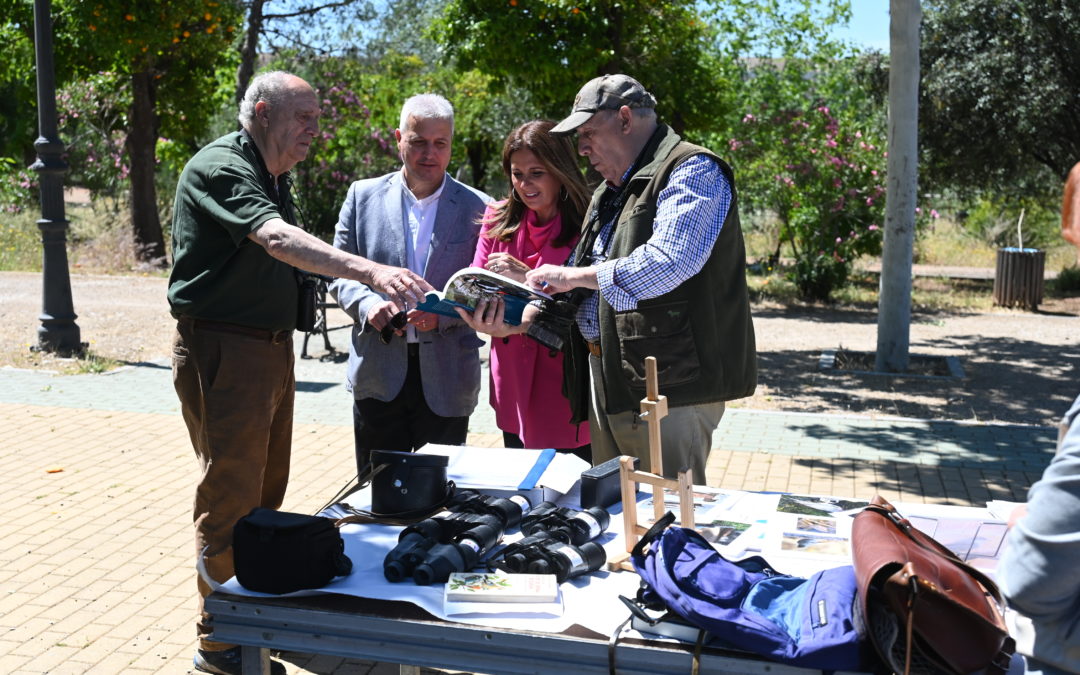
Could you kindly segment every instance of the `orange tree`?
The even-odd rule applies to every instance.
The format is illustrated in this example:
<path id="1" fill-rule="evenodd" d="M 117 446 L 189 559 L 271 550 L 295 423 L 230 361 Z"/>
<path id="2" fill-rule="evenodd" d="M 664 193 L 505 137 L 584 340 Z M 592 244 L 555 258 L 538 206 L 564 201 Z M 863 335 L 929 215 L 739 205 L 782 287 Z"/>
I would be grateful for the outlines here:
<path id="1" fill-rule="evenodd" d="M 130 182 L 130 206 L 134 241 L 139 262 L 160 265 L 165 262 L 165 246 L 155 187 L 156 147 L 161 135 L 190 141 L 205 133 L 212 114 L 217 110 L 215 70 L 223 64 L 223 55 L 234 58 L 233 39 L 244 12 L 240 0 L 52 0 L 57 81 L 61 91 L 66 83 L 94 81 L 104 102 L 124 102 L 114 116 L 115 128 L 103 129 L 101 133 L 122 135 L 123 160 L 116 172 L 127 171 Z M 3 33 L 22 43 L 33 41 L 32 0 L 0 0 L 0 11 L 4 17 Z M 32 79 L 32 62 L 19 64 L 23 72 Z M 76 148 L 70 159 L 77 161 L 88 154 Z M 24 62 L 31 50 L 21 50 Z"/>

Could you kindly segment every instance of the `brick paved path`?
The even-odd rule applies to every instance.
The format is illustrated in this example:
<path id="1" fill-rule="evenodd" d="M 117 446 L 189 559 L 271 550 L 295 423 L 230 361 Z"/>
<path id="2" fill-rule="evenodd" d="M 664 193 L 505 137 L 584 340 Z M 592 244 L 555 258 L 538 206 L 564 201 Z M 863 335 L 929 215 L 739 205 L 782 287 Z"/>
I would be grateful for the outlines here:
<path id="1" fill-rule="evenodd" d="M 0 490 L 5 508 L 0 533 L 0 673 L 190 673 L 194 641 L 195 592 L 190 512 L 197 467 L 178 410 L 167 363 L 128 367 L 106 375 L 53 376 L 47 373 L 0 369 Z M 803 492 L 867 498 L 877 491 L 891 500 L 980 505 L 990 498 L 1021 500 L 1052 455 L 1056 429 L 1040 427 L 760 412 L 731 408 L 721 424 L 706 476 L 709 485 L 741 489 Z M 284 509 L 312 513 L 349 481 L 353 465 L 350 402 L 342 384 L 344 363 L 299 360 L 293 474 Z M 395 673 L 397 666 L 289 653 L 282 655 L 290 673 Z M 484 392 L 470 428 L 470 444 L 493 446 L 501 444 Z"/>

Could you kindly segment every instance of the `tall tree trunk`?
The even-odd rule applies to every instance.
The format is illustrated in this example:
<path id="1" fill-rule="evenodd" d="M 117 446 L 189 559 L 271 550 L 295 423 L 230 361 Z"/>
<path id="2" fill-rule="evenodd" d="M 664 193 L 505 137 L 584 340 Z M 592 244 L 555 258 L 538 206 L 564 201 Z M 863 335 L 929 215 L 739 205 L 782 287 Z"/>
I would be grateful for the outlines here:
<path id="1" fill-rule="evenodd" d="M 154 74 L 151 69 L 132 74 L 132 102 L 129 119 L 129 132 L 126 139 L 126 149 L 130 164 L 130 206 L 136 259 L 140 262 L 163 267 L 167 262 L 162 228 L 157 206 L 155 181 L 156 159 L 156 142 L 158 135 L 158 122 L 156 111 Z"/>
<path id="2" fill-rule="evenodd" d="M 483 189 L 486 171 L 485 162 L 485 154 L 482 142 L 474 142 L 466 144 L 466 152 L 471 172 L 471 181 L 470 185 L 479 189 Z"/>
<path id="3" fill-rule="evenodd" d="M 912 261 L 917 193 L 919 60 L 921 11 L 919 0 L 890 0 L 890 50 L 887 185 L 885 228 L 879 301 L 878 330 L 875 369 L 880 372 L 905 372 L 909 364 L 912 269 Z"/>
<path id="4" fill-rule="evenodd" d="M 257 56 L 259 37 L 263 22 L 263 7 L 266 0 L 252 0 L 248 15 L 247 26 L 242 46 L 240 50 L 240 63 L 237 70 L 235 102 L 239 105 L 254 73 Z"/>

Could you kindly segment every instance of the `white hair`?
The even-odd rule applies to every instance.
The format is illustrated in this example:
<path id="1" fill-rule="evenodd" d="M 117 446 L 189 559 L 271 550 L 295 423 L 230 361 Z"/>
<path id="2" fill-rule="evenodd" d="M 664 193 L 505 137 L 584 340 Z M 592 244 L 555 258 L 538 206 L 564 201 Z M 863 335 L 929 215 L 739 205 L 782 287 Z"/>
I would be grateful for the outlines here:
<path id="1" fill-rule="evenodd" d="M 449 101 L 440 95 L 428 93 L 413 96 L 406 100 L 402 107 L 399 126 L 400 130 L 406 130 L 410 117 L 419 120 L 435 119 L 449 122 L 452 132 L 454 124 L 454 110 Z"/>
<path id="2" fill-rule="evenodd" d="M 283 102 L 287 91 L 294 82 L 296 76 L 284 71 L 269 71 L 260 74 L 253 78 L 247 88 L 239 107 L 238 121 L 245 129 L 249 129 L 254 119 L 256 104 L 260 101 L 264 101 L 272 107 Z"/>

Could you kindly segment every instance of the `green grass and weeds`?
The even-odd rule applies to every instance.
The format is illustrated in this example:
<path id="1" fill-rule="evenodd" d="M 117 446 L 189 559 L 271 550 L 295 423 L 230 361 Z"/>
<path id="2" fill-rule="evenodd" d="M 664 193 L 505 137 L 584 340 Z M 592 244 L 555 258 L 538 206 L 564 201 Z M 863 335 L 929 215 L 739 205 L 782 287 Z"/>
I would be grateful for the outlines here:
<path id="1" fill-rule="evenodd" d="M 102 199 L 86 204 L 66 204 L 66 215 L 70 222 L 68 241 L 69 263 L 72 272 L 123 274 L 135 271 L 135 263 L 127 225 L 128 215 L 124 207 L 111 200 Z M 994 268 L 997 248 L 952 222 L 942 219 L 921 234 L 916 244 L 913 263 L 929 265 Z M 916 277 L 913 283 L 913 308 L 931 310 L 955 310 L 982 311 L 992 307 L 992 281 L 982 280 Z M 41 271 L 42 260 L 36 209 L 26 209 L 21 213 L 0 215 L 0 271 Z M 790 266 L 782 262 L 769 271 L 757 266 L 747 278 L 754 301 L 798 302 L 798 294 L 790 275 Z M 1076 249 L 1064 242 L 1046 249 L 1046 270 L 1057 272 L 1058 279 L 1047 283 L 1046 294 L 1074 295 L 1080 292 L 1080 268 L 1076 264 Z M 833 300 L 840 305 L 873 306 L 877 303 L 878 275 L 855 270 L 848 286 L 834 293 Z M 775 230 L 760 226 L 746 231 L 747 256 L 750 261 L 765 260 L 775 249 Z"/>
<path id="2" fill-rule="evenodd" d="M 128 210 L 114 200 L 103 198 L 89 203 L 66 203 L 65 216 L 69 222 L 67 237 L 68 262 L 72 272 L 107 274 L 127 274 L 137 270 L 129 228 Z M 37 223 L 41 211 L 35 208 L 25 208 L 20 213 L 0 213 L 0 271 L 21 271 L 40 272 L 42 268 L 42 255 L 41 236 Z M 142 274 L 155 272 L 139 267 L 137 271 Z M 163 275 L 166 271 L 156 272 Z"/>
<path id="3" fill-rule="evenodd" d="M 997 247 L 971 234 L 952 221 L 939 221 L 934 227 L 922 233 L 916 243 L 913 258 L 914 264 L 954 267 L 971 267 L 992 269 L 996 266 Z M 752 271 L 748 276 L 748 284 L 753 301 L 770 301 L 786 304 L 799 302 L 798 291 L 792 279 L 791 260 L 789 251 L 781 249 L 782 259 L 774 269 L 767 269 L 764 262 L 775 250 L 775 235 L 765 227 L 746 232 L 747 258 L 751 261 L 763 261 L 751 266 Z M 959 310 L 966 311 L 985 311 L 992 307 L 993 280 L 917 276 L 913 280 L 912 309 L 931 311 Z M 1045 270 L 1056 272 L 1057 278 L 1046 283 L 1045 295 L 1049 297 L 1073 296 L 1080 293 L 1080 269 L 1077 265 L 1077 250 L 1070 244 L 1062 242 L 1046 249 Z M 877 307 L 879 275 L 859 270 L 858 263 L 846 286 L 834 292 L 832 299 L 836 304 L 863 307 Z"/>

